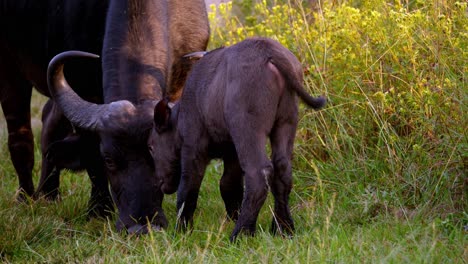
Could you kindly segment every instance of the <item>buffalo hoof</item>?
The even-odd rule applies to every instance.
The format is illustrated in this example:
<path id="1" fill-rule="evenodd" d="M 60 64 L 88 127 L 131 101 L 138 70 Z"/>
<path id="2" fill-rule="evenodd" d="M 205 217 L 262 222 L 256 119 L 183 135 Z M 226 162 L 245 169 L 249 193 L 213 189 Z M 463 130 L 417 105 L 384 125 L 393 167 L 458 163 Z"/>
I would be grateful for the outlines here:
<path id="1" fill-rule="evenodd" d="M 112 205 L 101 205 L 88 206 L 87 220 L 89 220 L 95 218 L 100 218 L 107 219 L 112 217 L 114 213 L 114 209 Z"/>
<path id="2" fill-rule="evenodd" d="M 47 201 L 59 201 L 61 200 L 61 196 L 59 191 L 57 190 L 49 192 L 46 193 L 42 191 L 38 191 L 33 194 L 33 199 L 36 200 L 43 199 Z"/>
<path id="3" fill-rule="evenodd" d="M 146 225 L 136 224 L 127 229 L 127 231 L 129 234 L 136 235 L 141 235 L 149 233 L 151 229 L 151 231 L 161 231 L 162 229 L 162 227 L 158 225 L 153 225 L 152 223 L 150 228 L 148 228 L 148 225 Z"/>
<path id="4" fill-rule="evenodd" d="M 255 233 L 255 229 L 237 228 L 235 228 L 231 235 L 229 239 L 231 243 L 235 242 L 237 239 L 239 235 L 247 236 L 248 237 L 254 237 Z"/>
<path id="5" fill-rule="evenodd" d="M 167 228 L 168 224 L 167 218 L 166 217 L 163 211 L 162 210 L 158 212 L 158 213 L 152 221 L 152 224 L 150 225 L 158 226 L 163 229 Z"/>
<path id="6" fill-rule="evenodd" d="M 279 235 L 285 238 L 292 238 L 294 234 L 295 227 L 294 226 L 293 221 L 290 217 L 288 220 L 279 222 L 280 220 L 273 218 L 270 231 L 271 231 L 273 235 Z"/>
<path id="7" fill-rule="evenodd" d="M 16 197 L 16 201 L 20 203 L 30 203 L 32 200 L 32 195 L 25 191 L 21 188 L 17 190 L 15 195 Z"/>

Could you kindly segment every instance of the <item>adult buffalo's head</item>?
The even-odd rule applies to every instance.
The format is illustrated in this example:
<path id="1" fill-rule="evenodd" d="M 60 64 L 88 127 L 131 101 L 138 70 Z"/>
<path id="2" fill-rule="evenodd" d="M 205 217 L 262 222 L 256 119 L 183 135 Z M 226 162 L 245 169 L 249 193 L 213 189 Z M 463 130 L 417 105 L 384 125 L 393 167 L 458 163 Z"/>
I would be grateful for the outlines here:
<path id="1" fill-rule="evenodd" d="M 75 127 L 94 132 L 100 137 L 100 149 L 105 171 L 111 187 L 111 191 L 119 212 L 117 223 L 117 230 L 127 230 L 132 233 L 147 233 L 149 224 L 156 229 L 168 226 L 161 206 L 163 195 L 160 189 L 160 183 L 155 176 L 155 170 L 153 161 L 148 149 L 147 140 L 152 127 L 154 103 L 152 100 L 140 102 L 136 104 L 126 100 L 115 101 L 103 104 L 96 104 L 85 101 L 74 92 L 67 82 L 63 74 L 63 68 L 66 60 L 78 57 L 84 57 L 97 58 L 97 55 L 76 51 L 68 51 L 58 55 L 51 60 L 48 70 L 48 81 L 49 89 L 54 100 L 61 108 L 64 114 Z"/>

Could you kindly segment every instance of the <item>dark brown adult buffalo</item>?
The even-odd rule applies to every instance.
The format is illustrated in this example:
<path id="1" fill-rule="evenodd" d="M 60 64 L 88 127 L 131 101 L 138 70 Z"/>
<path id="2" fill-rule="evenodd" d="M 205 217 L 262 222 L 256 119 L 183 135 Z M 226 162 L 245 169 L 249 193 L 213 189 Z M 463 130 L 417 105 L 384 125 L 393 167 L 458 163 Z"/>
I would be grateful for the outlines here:
<path id="1" fill-rule="evenodd" d="M 147 223 L 156 228 L 165 227 L 167 222 L 161 206 L 163 195 L 160 189 L 160 182 L 155 176 L 154 164 L 148 149 L 147 142 L 152 125 L 154 106 L 163 94 L 176 97 L 185 80 L 189 67 L 182 58 L 184 54 L 206 48 L 209 35 L 209 29 L 204 0 L 172 0 L 168 1 L 154 0 L 110 0 L 102 56 L 103 84 L 103 104 L 97 104 L 84 100 L 77 95 L 68 84 L 63 75 L 63 67 L 66 62 L 81 57 L 95 57 L 94 55 L 77 51 L 72 51 L 59 54 L 49 63 L 48 76 L 49 90 L 55 102 L 74 126 L 97 135 L 99 139 L 100 152 L 105 164 L 105 173 L 110 182 L 112 195 L 119 211 L 118 230 L 125 228 L 130 232 L 147 232 Z"/>
<path id="2" fill-rule="evenodd" d="M 13 164 L 18 175 L 19 181 L 20 198 L 34 193 L 32 170 L 34 162 L 33 147 L 33 138 L 30 119 L 30 99 L 33 85 L 43 95 L 49 96 L 46 72 L 49 61 L 56 54 L 65 50 L 80 49 L 101 54 L 108 4 L 108 0 L 72 0 L 68 1 L 48 0 L 41 1 L 27 0 L 0 0 L 0 100 L 7 124 L 8 132 L 8 146 Z M 56 198 L 58 194 L 60 168 L 51 160 L 44 158 L 49 145 L 72 135 L 76 138 L 80 138 L 80 147 L 87 152 L 80 164 L 80 168 L 87 168 L 93 184 L 90 208 L 95 213 L 101 215 L 113 207 L 105 178 L 98 175 L 103 175 L 96 137 L 88 134 L 77 134 L 56 105 L 50 100 L 43 112 L 43 128 L 41 138 L 43 153 L 40 182 L 38 192 L 49 198 Z M 82 97 L 95 102 L 102 102 L 102 79 L 100 62 L 80 59 L 68 64 L 66 74 L 68 79 Z"/>
<path id="3" fill-rule="evenodd" d="M 148 149 L 147 142 L 152 126 L 154 106 L 163 94 L 176 98 L 185 80 L 189 67 L 182 58 L 183 54 L 205 49 L 209 36 L 209 29 L 204 0 L 111 0 L 108 11 L 102 56 L 103 84 L 103 104 L 97 104 L 84 100 L 74 92 L 65 79 L 63 73 L 64 64 L 77 58 L 97 56 L 87 53 L 72 51 L 59 54 L 50 63 L 48 71 L 48 80 L 50 92 L 55 102 L 75 127 L 89 132 L 98 136 L 100 152 L 105 165 L 105 173 L 110 182 L 112 194 L 119 211 L 118 230 L 125 228 L 130 232 L 147 232 L 147 223 L 156 228 L 164 227 L 168 224 L 161 206 L 163 195 L 160 189 L 160 181 L 156 178 L 154 164 Z"/>
<path id="4" fill-rule="evenodd" d="M 294 228 L 288 204 L 288 198 L 292 187 L 291 160 L 298 117 L 298 111 L 296 93 L 310 108 L 319 109 L 325 105 L 325 98 L 313 98 L 303 90 L 303 67 L 292 53 L 274 40 L 262 38 L 255 38 L 246 40 L 230 47 L 218 49 L 208 53 L 194 66 L 185 86 L 180 102 L 171 108 L 165 99 L 161 101 L 155 106 L 154 121 L 154 128 L 149 139 L 149 144 L 156 168 L 156 174 L 162 181 L 162 190 L 166 193 L 177 192 L 178 225 L 183 228 L 191 223 L 197 202 L 199 190 L 207 163 L 213 158 L 222 158 L 224 162 L 224 171 L 220 184 L 221 193 L 229 218 L 238 219 L 230 240 L 234 240 L 241 231 L 254 235 L 258 215 L 270 188 L 275 198 L 274 216 L 272 222 L 272 232 L 279 231 L 285 234 L 291 234 Z M 265 145 L 270 138 L 272 154 L 271 161 L 267 156 Z"/>

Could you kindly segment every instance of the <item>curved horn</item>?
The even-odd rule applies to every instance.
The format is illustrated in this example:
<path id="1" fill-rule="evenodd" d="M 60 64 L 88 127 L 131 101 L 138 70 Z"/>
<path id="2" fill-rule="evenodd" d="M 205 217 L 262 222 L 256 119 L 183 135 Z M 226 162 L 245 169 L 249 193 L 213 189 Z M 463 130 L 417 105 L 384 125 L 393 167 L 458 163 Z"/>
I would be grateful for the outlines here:
<path id="1" fill-rule="evenodd" d="M 52 97 L 62 110 L 65 116 L 71 123 L 80 128 L 88 130 L 96 131 L 104 129 L 102 124 L 104 120 L 111 119 L 115 120 L 114 125 L 119 125 L 126 120 L 128 114 L 133 115 L 135 108 L 131 102 L 124 100 L 100 105 L 88 102 L 84 100 L 77 94 L 73 90 L 69 85 L 64 76 L 63 70 L 64 64 L 67 60 L 79 57 L 99 58 L 99 56 L 91 53 L 76 51 L 68 51 L 56 55 L 50 62 L 48 67 L 47 76 L 48 87 Z"/>
<path id="2" fill-rule="evenodd" d="M 64 64 L 68 60 L 79 57 L 98 58 L 100 57 L 94 54 L 78 51 L 67 51 L 57 55 L 50 61 L 47 72 L 47 80 L 50 93 L 52 97 L 62 110 L 64 114 L 71 123 L 78 127 L 89 130 L 94 130 L 99 129 L 99 119 L 96 113 L 101 113 L 102 109 L 105 105 L 99 105 L 85 101 L 80 96 L 75 93 L 66 80 L 63 72 Z"/>

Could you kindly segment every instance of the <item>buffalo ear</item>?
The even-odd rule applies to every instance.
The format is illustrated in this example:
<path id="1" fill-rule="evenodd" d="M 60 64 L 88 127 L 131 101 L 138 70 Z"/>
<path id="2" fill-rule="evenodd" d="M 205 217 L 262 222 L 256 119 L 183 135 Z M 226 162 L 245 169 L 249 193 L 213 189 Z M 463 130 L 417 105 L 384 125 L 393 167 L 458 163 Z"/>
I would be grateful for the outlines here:
<path id="1" fill-rule="evenodd" d="M 164 99 L 159 101 L 156 105 L 154 111 L 154 125 L 157 132 L 160 133 L 170 128 L 170 124 L 171 108 L 169 105 L 169 100 L 170 99 L 166 98 Z"/>
<path id="2" fill-rule="evenodd" d="M 46 159 L 60 169 L 64 168 L 76 171 L 84 169 L 81 158 L 81 153 L 80 148 L 82 144 L 81 138 L 77 135 L 72 135 L 65 138 L 61 140 L 55 142 L 49 145 L 45 153 L 46 155 Z"/>

